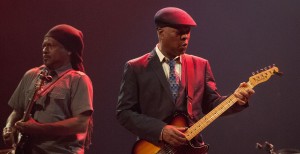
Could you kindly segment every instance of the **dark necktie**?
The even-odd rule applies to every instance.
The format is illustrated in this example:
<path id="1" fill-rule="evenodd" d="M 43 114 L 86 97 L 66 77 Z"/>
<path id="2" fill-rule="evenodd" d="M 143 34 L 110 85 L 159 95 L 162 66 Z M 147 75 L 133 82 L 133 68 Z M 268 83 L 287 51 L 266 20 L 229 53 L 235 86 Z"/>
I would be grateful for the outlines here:
<path id="1" fill-rule="evenodd" d="M 169 75 L 169 79 L 170 89 L 172 93 L 173 99 L 175 102 L 178 92 L 179 85 L 178 80 L 176 75 L 175 68 L 176 60 L 174 59 L 172 60 L 168 60 L 167 63 L 169 64 L 170 70 Z"/>

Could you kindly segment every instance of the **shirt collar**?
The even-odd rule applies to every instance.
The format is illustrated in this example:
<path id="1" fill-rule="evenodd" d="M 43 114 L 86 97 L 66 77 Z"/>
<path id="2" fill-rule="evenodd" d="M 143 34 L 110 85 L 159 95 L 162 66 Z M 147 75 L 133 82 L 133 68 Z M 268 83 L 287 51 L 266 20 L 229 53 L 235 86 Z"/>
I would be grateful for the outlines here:
<path id="1" fill-rule="evenodd" d="M 157 55 L 158 55 L 160 62 L 164 62 L 166 60 L 170 60 L 168 58 L 164 56 L 160 50 L 159 51 L 158 45 L 156 45 L 155 50 Z M 182 60 L 181 56 L 177 56 L 177 57 L 174 58 L 176 59 L 180 59 L 178 60 L 176 61 L 180 63 L 182 62 Z"/>
<path id="2" fill-rule="evenodd" d="M 65 72 L 71 69 L 72 69 L 72 67 L 71 63 L 66 64 L 68 65 L 64 65 L 54 70 L 57 75 L 60 76 Z"/>

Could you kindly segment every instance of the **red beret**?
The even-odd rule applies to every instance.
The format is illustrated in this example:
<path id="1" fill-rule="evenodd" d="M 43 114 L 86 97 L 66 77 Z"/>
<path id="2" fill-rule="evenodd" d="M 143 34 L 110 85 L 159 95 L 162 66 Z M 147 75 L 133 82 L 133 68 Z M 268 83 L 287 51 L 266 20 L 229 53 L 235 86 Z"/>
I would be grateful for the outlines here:
<path id="1" fill-rule="evenodd" d="M 188 13 L 181 9 L 174 7 L 167 7 L 160 10 L 155 14 L 154 19 L 156 25 L 159 26 L 169 26 L 182 25 L 191 26 L 195 26 L 197 25 L 195 21 L 193 19 Z"/>

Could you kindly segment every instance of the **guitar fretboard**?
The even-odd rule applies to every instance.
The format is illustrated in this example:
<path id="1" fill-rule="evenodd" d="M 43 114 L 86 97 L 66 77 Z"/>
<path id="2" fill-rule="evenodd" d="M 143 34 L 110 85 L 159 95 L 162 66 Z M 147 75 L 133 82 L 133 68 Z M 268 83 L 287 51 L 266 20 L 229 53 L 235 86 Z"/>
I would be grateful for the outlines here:
<path id="1" fill-rule="evenodd" d="M 188 129 L 185 133 L 187 139 L 190 140 L 193 138 L 209 125 L 211 123 L 221 115 L 227 110 L 234 104 L 236 103 L 237 99 L 233 94 L 228 97 L 220 104 L 207 114 L 201 119 Z M 240 88 L 237 90 L 241 91 L 244 91 L 253 87 L 249 81 L 248 83 L 246 83 L 250 86 L 246 88 Z"/>
<path id="2" fill-rule="evenodd" d="M 220 104 L 198 121 L 185 132 L 186 137 L 189 141 L 202 131 L 204 129 L 217 118 L 221 115 L 233 105 L 237 102 L 237 99 L 233 94 L 228 97 Z M 243 87 L 236 89 L 239 91 L 244 91 L 248 89 L 253 88 L 260 83 L 267 81 L 271 76 L 275 74 L 280 75 L 283 73 L 279 73 L 279 72 L 278 68 L 274 66 L 272 68 L 270 65 L 269 69 L 265 68 L 265 70 L 257 74 L 255 74 L 249 78 L 249 79 L 248 83 L 247 81 L 248 87 Z"/>

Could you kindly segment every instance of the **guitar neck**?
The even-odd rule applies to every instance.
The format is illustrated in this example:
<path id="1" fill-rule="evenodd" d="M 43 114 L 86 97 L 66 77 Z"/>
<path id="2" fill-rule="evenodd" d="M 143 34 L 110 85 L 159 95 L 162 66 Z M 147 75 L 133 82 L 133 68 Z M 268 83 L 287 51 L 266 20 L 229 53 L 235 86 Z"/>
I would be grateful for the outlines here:
<path id="1" fill-rule="evenodd" d="M 33 99 L 34 98 L 30 99 L 29 98 L 26 109 L 23 114 L 23 116 L 21 120 L 22 121 L 24 122 L 28 120 L 30 117 L 31 112 L 35 103 Z M 33 95 L 34 97 L 36 95 L 36 91 Z"/>
<path id="2" fill-rule="evenodd" d="M 38 75 L 38 77 L 35 83 L 34 91 L 31 93 L 29 98 L 28 99 L 27 105 L 22 117 L 21 121 L 27 121 L 30 117 L 33 107 L 36 101 L 39 97 L 39 93 L 38 93 L 41 88 L 44 84 L 45 83 L 45 79 L 41 79 Z"/>
<path id="3" fill-rule="evenodd" d="M 237 99 L 233 94 L 228 97 L 220 104 L 211 111 L 198 121 L 185 132 L 186 137 L 189 141 L 190 140 L 193 138 L 203 130 L 210 124 L 215 120 L 227 110 L 233 105 L 237 102 Z M 239 91 L 246 90 L 253 87 L 250 83 L 249 81 L 248 83 L 246 83 L 250 86 L 247 88 L 240 88 L 238 89 Z"/>
<path id="4" fill-rule="evenodd" d="M 221 115 L 228 109 L 237 102 L 237 99 L 233 94 L 228 97 L 220 104 L 192 126 L 188 129 L 185 133 L 187 139 L 190 140 L 193 138 L 209 125 L 211 123 Z M 247 81 L 248 87 L 244 87 L 238 88 L 238 91 L 244 91 L 248 89 L 253 88 L 257 85 L 268 80 L 273 74 L 281 76 L 282 74 L 279 70 L 274 64 L 273 66 L 260 71 L 260 73 L 259 74 L 257 70 L 257 74 L 253 73 L 253 76 L 250 77 L 248 83 Z"/>

